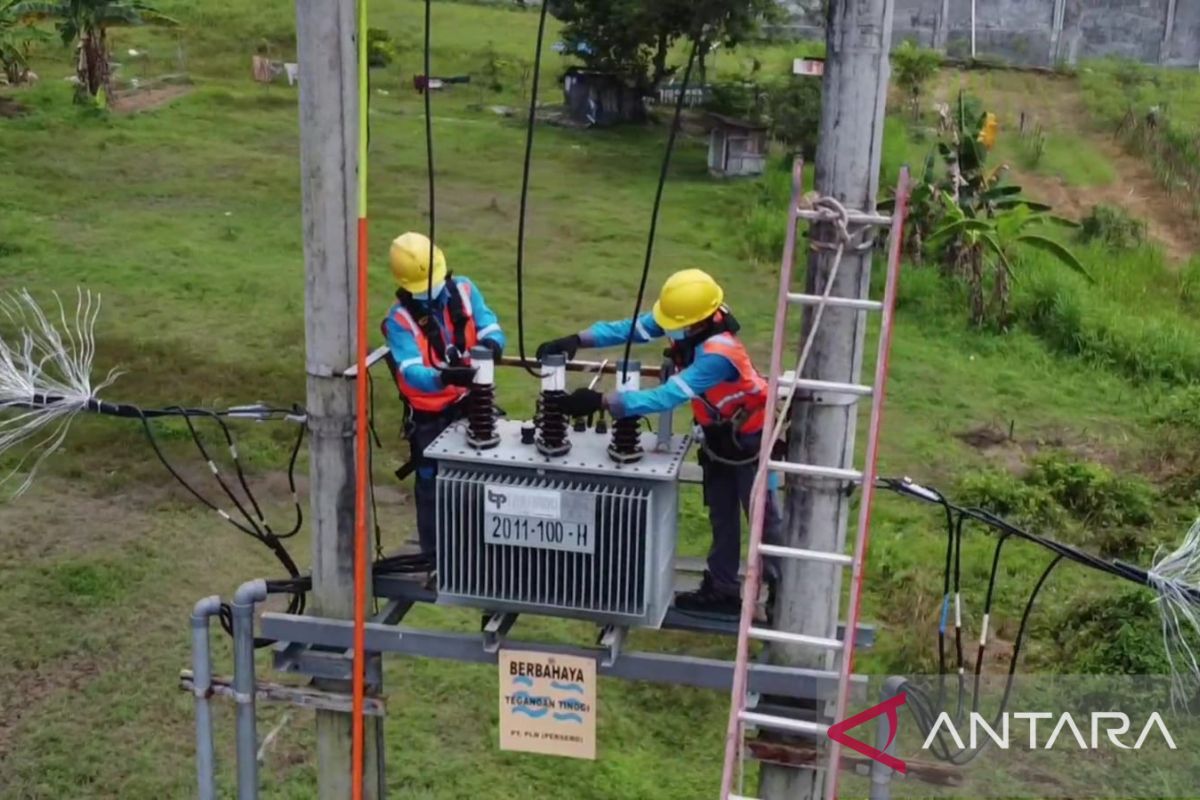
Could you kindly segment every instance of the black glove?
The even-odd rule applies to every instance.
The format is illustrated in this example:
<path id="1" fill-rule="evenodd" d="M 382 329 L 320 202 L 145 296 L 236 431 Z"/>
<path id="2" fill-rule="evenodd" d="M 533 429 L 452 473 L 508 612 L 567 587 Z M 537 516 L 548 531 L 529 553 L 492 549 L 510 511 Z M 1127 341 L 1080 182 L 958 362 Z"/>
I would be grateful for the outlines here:
<path id="1" fill-rule="evenodd" d="M 537 360 L 542 361 L 549 355 L 564 354 L 568 360 L 572 360 L 581 345 L 581 340 L 578 334 L 568 336 L 543 343 L 537 348 L 536 355 Z"/>
<path id="2" fill-rule="evenodd" d="M 558 400 L 559 407 L 570 417 L 582 417 L 590 415 L 602 410 L 603 404 L 603 393 L 587 388 L 578 388 L 574 392 Z"/>
<path id="3" fill-rule="evenodd" d="M 447 367 L 439 371 L 443 386 L 447 387 L 451 386 L 466 387 L 468 388 L 472 386 L 476 369 L 473 367 L 455 366 L 457 367 Z"/>
<path id="4" fill-rule="evenodd" d="M 479 345 L 487 348 L 491 351 L 494 361 L 498 363 L 502 356 L 502 347 L 496 341 L 489 339 L 484 339 L 479 342 Z"/>

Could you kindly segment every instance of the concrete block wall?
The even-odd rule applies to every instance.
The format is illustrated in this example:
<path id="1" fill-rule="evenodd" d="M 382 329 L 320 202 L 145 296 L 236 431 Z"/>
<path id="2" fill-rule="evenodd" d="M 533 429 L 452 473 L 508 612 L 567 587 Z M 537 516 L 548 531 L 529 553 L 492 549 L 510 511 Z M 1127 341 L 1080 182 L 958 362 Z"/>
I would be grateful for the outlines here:
<path id="1" fill-rule="evenodd" d="M 976 53 L 981 57 L 996 57 L 1011 63 L 1039 66 L 1076 63 L 1082 59 L 1116 55 L 1152 64 L 1197 68 L 1200 64 L 1200 0 L 975 0 L 975 27 Z M 971 55 L 971 0 L 895 0 L 893 42 L 908 40 L 958 56 Z M 779 0 L 791 17 L 791 29 L 800 36 L 823 36 L 823 0 Z"/>

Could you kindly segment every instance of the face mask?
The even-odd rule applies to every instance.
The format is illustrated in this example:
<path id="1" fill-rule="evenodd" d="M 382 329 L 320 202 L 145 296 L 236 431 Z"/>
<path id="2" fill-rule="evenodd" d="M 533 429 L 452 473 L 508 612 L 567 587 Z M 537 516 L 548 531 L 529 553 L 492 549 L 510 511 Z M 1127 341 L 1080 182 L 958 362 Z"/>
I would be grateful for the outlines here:
<path id="1" fill-rule="evenodd" d="M 684 340 L 687 334 L 686 329 L 679 329 L 677 330 L 671 330 L 665 331 L 665 335 L 669 340 L 678 342 Z"/>
<path id="2" fill-rule="evenodd" d="M 430 294 L 427 292 L 421 292 L 417 293 L 412 293 L 413 298 L 418 301 L 424 302 L 428 301 Z M 440 297 L 445 288 L 444 284 L 443 286 L 437 288 L 434 293 L 434 297 Z"/>

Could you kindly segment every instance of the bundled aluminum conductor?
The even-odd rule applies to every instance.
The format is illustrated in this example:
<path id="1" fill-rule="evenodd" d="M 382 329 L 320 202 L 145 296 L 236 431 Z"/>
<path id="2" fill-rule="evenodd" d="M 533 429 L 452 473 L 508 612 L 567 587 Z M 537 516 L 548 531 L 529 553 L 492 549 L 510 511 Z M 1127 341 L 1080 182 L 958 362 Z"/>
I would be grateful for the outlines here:
<path id="1" fill-rule="evenodd" d="M 465 441 L 461 429 L 449 428 L 425 450 L 427 456 L 437 461 L 438 602 L 476 607 L 495 612 L 524 612 L 585 619 L 602 624 L 659 627 L 673 596 L 673 566 L 678 504 L 678 473 L 691 441 L 687 436 L 673 436 L 669 446 L 656 452 L 654 434 L 642 434 L 643 459 L 636 463 L 613 463 L 608 454 L 608 436 L 591 431 L 573 434 L 570 454 L 551 458 L 522 442 L 520 421 L 498 420 L 499 446 L 489 450 L 476 450 Z"/>

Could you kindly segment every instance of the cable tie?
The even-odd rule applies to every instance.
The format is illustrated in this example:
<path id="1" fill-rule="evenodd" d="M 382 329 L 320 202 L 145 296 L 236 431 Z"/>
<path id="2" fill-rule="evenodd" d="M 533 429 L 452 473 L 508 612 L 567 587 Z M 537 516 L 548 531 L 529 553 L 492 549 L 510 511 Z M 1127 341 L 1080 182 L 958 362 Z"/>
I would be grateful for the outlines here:
<path id="1" fill-rule="evenodd" d="M 218 468 L 214 462 L 210 458 L 207 463 L 212 473 L 215 475 L 219 474 Z"/>
<path id="2" fill-rule="evenodd" d="M 217 507 L 216 512 L 220 516 L 227 521 L 232 521 L 230 515 L 222 509 L 218 508 Z"/>

